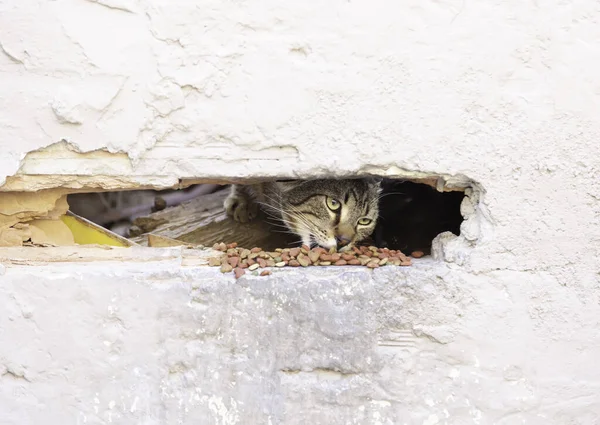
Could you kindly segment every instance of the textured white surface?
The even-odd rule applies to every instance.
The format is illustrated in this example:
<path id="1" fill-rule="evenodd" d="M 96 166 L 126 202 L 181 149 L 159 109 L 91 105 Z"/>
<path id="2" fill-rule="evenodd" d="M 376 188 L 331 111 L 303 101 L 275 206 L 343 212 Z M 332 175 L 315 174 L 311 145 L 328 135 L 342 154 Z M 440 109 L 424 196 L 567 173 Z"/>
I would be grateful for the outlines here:
<path id="1" fill-rule="evenodd" d="M 0 287 L 0 328 L 5 342 L 0 347 L 0 422 L 5 425 L 84 423 L 107 424 L 320 424 L 473 424 L 596 425 L 600 417 L 600 382 L 598 326 L 598 295 L 591 280 L 562 285 L 551 272 L 499 271 L 476 275 L 462 268 L 425 259 L 416 261 L 413 267 L 371 270 L 350 267 L 302 270 L 278 270 L 266 278 L 246 276 L 237 281 L 214 268 L 181 266 L 181 259 L 165 257 L 162 261 L 138 263 L 73 263 L 38 266 L 6 266 Z"/>
<path id="2" fill-rule="evenodd" d="M 426 397 L 406 423 L 597 424 L 600 380 L 598 376 L 600 297 L 600 121 L 600 3 L 590 0 L 551 3 L 512 1 L 316 1 L 288 2 L 166 1 L 6 0 L 0 4 L 0 180 L 22 191 L 57 185 L 91 187 L 173 186 L 180 179 L 347 175 L 363 172 L 428 173 L 471 178 L 483 189 L 480 205 L 463 207 L 470 216 L 461 239 L 447 243 L 445 257 L 452 264 L 432 263 L 426 276 L 444 288 L 445 282 L 454 282 L 468 302 L 459 304 L 452 349 L 477 362 L 486 373 L 450 367 L 460 360 L 444 355 L 449 345 L 432 345 L 433 357 L 423 361 L 428 386 L 442 388 L 440 382 L 467 377 L 478 384 L 463 387 L 465 413 L 433 409 Z M 114 290 L 139 291 L 125 265 L 119 273 L 91 264 L 76 271 L 67 267 L 50 273 L 12 266 L 0 279 L 11 302 L 16 305 L 32 276 L 51 293 L 56 278 L 76 296 L 78 284 L 94 274 L 93 283 L 107 291 L 104 281 L 113 281 Z M 146 302 L 163 315 L 177 315 L 175 307 L 158 308 L 161 283 L 144 287 Z M 108 368 L 92 370 L 74 386 L 90 392 L 95 379 L 105 383 L 112 371 Z M 54 339 L 67 327 L 70 297 L 54 300 L 65 326 L 45 331 Z M 159 273 L 136 269 L 136 275 L 161 282 L 167 271 L 157 262 Z M 98 322 L 80 323 L 82 336 L 94 331 Z M 150 338 L 143 346 L 152 352 L 163 342 Z M 414 323 L 397 316 L 395 326 L 410 328 Z M 89 292 L 90 309 L 100 308 L 100 300 Z M 74 355 L 84 356 L 88 346 L 82 341 Z M 439 397 L 450 403 L 456 394 L 449 390 Z M 393 423 L 381 416 L 362 423 Z M 414 284 L 420 298 L 431 288 Z M 39 390 L 32 390 L 46 404 L 52 404 Z M 236 423 L 229 415 L 217 423 Z M 481 401 L 481 385 L 490 391 Z M 400 292 L 387 294 L 392 299 L 403 297 Z M 120 308 L 131 309 L 133 298 Z M 212 401 L 216 412 L 223 401 Z M 290 398 L 293 408 L 304 405 Z M 216 277 L 211 285 L 225 284 Z M 465 238 L 477 241 L 472 248 Z"/>
<path id="3" fill-rule="evenodd" d="M 0 178 L 18 173 L 33 189 L 45 174 L 45 185 L 59 184 L 66 175 L 76 183 L 87 175 L 98 176 L 109 187 L 176 184 L 179 178 L 345 175 L 367 171 L 426 172 L 470 177 L 485 189 L 483 204 L 495 229 L 481 243 L 485 261 L 478 264 L 480 270 L 548 268 L 570 268 L 563 280 L 587 269 L 598 251 L 598 169 L 600 124 L 596 118 L 600 105 L 600 27 L 594 20 L 600 10 L 598 2 L 589 1 L 541 6 L 534 2 L 328 2 L 265 2 L 110 1 L 59 0 L 0 3 L 0 71 L 0 150 Z M 66 139 L 60 154 L 34 153 L 22 162 L 25 154 Z M 93 159 L 75 156 L 72 151 L 108 150 L 119 155 L 97 152 Z"/>
<path id="4" fill-rule="evenodd" d="M 600 7 L 594 0 L 548 5 L 520 1 L 474 2 L 371 1 L 235 2 L 145 1 L 30 0 L 0 2 L 0 108 L 2 121 L 0 179 L 16 173 L 24 154 L 66 139 L 82 152 L 100 149 L 126 153 L 134 162 L 130 174 L 181 177 L 236 176 L 330 172 L 345 174 L 373 165 L 452 174 L 463 173 L 479 181 L 528 178 L 532 172 L 560 172 L 563 154 L 592 161 L 598 154 L 598 71 L 600 67 L 600 30 L 596 21 Z M 23 174 L 90 173 L 90 169 L 49 161 L 45 164 L 23 164 Z M 582 175 L 588 162 L 578 163 L 568 174 Z"/>

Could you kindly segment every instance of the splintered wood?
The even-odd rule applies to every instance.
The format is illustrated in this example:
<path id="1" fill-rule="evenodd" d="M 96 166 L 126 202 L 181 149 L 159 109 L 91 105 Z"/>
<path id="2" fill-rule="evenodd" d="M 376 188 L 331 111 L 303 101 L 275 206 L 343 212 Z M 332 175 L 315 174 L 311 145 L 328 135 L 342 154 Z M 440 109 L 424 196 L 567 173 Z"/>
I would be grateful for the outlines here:
<path id="1" fill-rule="evenodd" d="M 349 265 L 376 268 L 389 265 L 402 266 L 411 266 L 411 259 L 398 250 L 390 250 L 386 248 L 377 248 L 373 246 L 354 247 L 346 252 L 338 252 L 333 248 L 328 250 L 318 247 L 310 249 L 307 245 L 295 248 L 276 249 L 272 252 L 265 251 L 258 247 L 249 249 L 237 247 L 237 243 L 226 244 L 222 243 L 214 244 L 213 249 L 223 252 L 219 257 L 213 257 L 209 259 L 209 266 L 220 267 L 222 273 L 234 272 L 235 277 L 238 278 L 245 274 L 246 270 L 253 271 L 264 268 L 259 275 L 263 276 L 271 274 L 270 268 L 293 267 L 324 266 L 344 266 Z"/>

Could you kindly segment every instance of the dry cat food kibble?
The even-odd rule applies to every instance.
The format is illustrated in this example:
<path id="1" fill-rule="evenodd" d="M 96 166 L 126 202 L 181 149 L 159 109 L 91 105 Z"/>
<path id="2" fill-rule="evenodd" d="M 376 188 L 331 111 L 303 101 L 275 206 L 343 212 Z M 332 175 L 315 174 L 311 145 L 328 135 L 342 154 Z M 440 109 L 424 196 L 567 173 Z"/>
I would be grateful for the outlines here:
<path id="1" fill-rule="evenodd" d="M 221 257 L 209 257 L 209 266 L 220 267 L 223 273 L 234 272 L 235 277 L 238 278 L 245 274 L 246 270 L 251 271 L 268 267 L 289 267 L 362 265 L 371 268 L 393 265 L 398 266 L 411 266 L 411 259 L 398 250 L 390 250 L 386 248 L 377 248 L 373 246 L 354 247 L 346 252 L 338 252 L 333 248 L 329 250 L 319 247 L 310 249 L 306 244 L 299 248 L 293 248 L 277 249 L 271 252 L 255 247 L 251 249 L 239 248 L 236 243 L 227 244 L 223 243 L 217 243 L 212 248 L 222 252 Z M 271 270 L 264 270 L 260 272 L 260 276 L 266 276 L 271 274 Z"/>

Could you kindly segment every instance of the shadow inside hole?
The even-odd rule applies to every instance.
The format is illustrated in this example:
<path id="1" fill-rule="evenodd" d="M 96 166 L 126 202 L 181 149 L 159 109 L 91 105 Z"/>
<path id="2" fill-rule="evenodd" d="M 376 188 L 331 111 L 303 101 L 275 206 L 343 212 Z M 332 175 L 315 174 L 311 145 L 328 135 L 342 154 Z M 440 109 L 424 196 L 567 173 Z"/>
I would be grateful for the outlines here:
<path id="1" fill-rule="evenodd" d="M 448 231 L 460 236 L 460 226 L 463 220 L 460 210 L 460 206 L 464 196 L 464 192 L 455 191 L 447 192 L 440 192 L 428 185 L 407 181 L 391 180 L 382 181 L 382 196 L 380 200 L 380 213 L 377 225 L 372 237 L 376 246 L 400 250 L 407 255 L 415 251 L 421 251 L 425 254 L 430 254 L 432 240 L 441 233 Z"/>

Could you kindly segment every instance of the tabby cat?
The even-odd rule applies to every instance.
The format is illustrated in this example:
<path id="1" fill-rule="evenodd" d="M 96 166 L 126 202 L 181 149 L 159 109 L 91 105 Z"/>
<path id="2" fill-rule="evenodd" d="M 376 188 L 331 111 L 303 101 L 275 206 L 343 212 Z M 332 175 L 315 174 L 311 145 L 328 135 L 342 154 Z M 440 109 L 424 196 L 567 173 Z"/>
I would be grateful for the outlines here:
<path id="1" fill-rule="evenodd" d="M 380 189 L 380 181 L 373 179 L 356 179 L 344 180 L 320 179 L 303 181 L 295 180 L 272 182 L 246 186 L 234 185 L 224 203 L 227 214 L 239 222 L 248 222 L 256 217 L 259 205 L 263 206 L 266 213 L 282 221 L 288 229 L 299 237 L 304 245 L 312 247 L 316 245 L 326 248 L 336 248 L 342 251 L 350 249 L 356 243 L 370 236 L 375 227 L 379 211 L 378 205 Z"/>

